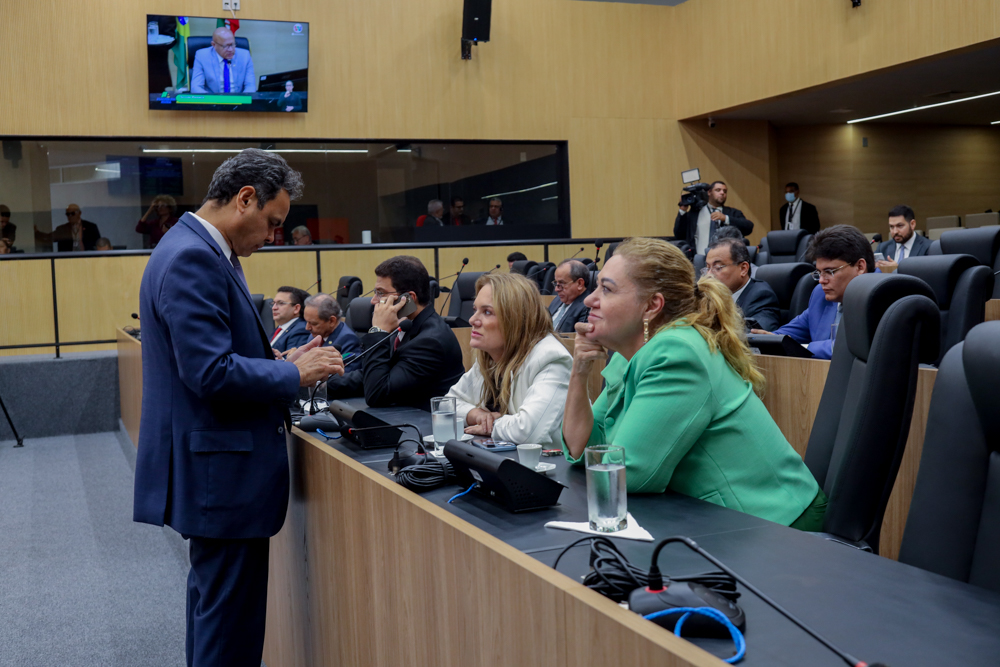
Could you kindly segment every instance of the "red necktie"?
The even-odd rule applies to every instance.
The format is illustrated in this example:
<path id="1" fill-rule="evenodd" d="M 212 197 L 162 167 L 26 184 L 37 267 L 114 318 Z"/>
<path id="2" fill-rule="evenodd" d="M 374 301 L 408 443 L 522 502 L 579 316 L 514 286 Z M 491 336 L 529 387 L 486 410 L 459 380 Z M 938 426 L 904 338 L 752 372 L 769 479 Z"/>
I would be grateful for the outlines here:
<path id="1" fill-rule="evenodd" d="M 281 328 L 279 327 L 275 329 L 275 330 L 271 337 L 270 342 L 273 342 L 279 334 L 281 332 Z"/>
<path id="2" fill-rule="evenodd" d="M 399 336 L 397 334 L 395 342 L 394 340 L 393 350 L 396 351 L 400 345 L 401 341 Z"/>

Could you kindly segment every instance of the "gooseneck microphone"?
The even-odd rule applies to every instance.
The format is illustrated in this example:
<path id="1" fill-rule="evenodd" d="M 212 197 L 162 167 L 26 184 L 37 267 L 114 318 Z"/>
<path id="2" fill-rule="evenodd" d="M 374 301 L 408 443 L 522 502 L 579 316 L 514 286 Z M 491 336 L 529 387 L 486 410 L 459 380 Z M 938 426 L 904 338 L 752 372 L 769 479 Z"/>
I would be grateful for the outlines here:
<path id="1" fill-rule="evenodd" d="M 873 235 L 873 236 L 870 243 L 873 244 L 877 243 L 881 243 L 883 239 L 880 233 L 877 233 Z"/>
<path id="2" fill-rule="evenodd" d="M 598 239 L 595 241 L 596 251 L 594 263 L 597 264 L 600 260 L 600 252 L 604 242 L 602 239 Z"/>
<path id="3" fill-rule="evenodd" d="M 487 275 L 501 268 L 501 264 L 497 264 L 494 268 L 489 270 L 484 273 L 484 275 Z"/>
<path id="4" fill-rule="evenodd" d="M 447 312 L 446 308 L 454 291 L 457 284 L 458 278 L 463 272 L 469 261 L 467 257 L 462 259 L 462 265 L 458 272 L 438 281 L 440 287 L 441 280 L 443 280 L 454 276 L 456 279 L 451 289 L 449 290 L 446 298 L 442 305 L 442 315 Z"/>
<path id="5" fill-rule="evenodd" d="M 654 549 L 651 566 L 648 575 L 648 585 L 646 590 L 650 592 L 658 592 L 664 589 L 663 578 L 657 564 L 659 554 L 663 547 L 671 543 L 680 543 L 697 553 L 742 585 L 765 603 L 822 644 L 852 667 L 887 667 L 880 663 L 866 663 L 839 649 L 826 639 L 806 625 L 758 589 L 702 548 L 692 539 L 680 535 L 662 540 Z"/>
<path id="6" fill-rule="evenodd" d="M 581 253 L 585 251 L 586 247 L 581 247 L 579 250 L 566 260 L 567 261 L 574 259 Z"/>
<path id="7" fill-rule="evenodd" d="M 304 291 L 308 293 L 312 288 L 317 286 L 320 282 L 320 280 L 318 280 L 311 285 L 303 290 Z"/>
<path id="8" fill-rule="evenodd" d="M 131 318 L 136 320 L 140 320 L 140 318 L 138 314 L 136 313 L 131 313 Z"/>

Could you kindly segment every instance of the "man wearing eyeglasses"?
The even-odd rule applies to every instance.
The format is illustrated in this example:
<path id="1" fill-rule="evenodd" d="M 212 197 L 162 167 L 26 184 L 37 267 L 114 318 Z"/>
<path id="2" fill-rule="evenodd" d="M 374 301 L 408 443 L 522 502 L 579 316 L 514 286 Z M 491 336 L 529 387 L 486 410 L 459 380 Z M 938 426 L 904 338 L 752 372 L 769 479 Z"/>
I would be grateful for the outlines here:
<path id="1" fill-rule="evenodd" d="M 811 240 L 806 258 L 815 263 L 816 269 L 812 275 L 819 284 L 813 289 L 807 309 L 784 326 L 774 331 L 775 334 L 785 334 L 808 348 L 816 358 L 830 359 L 837 329 L 841 320 L 843 298 L 848 284 L 858 276 L 874 270 L 874 255 L 866 237 L 857 228 L 847 225 L 838 225 L 820 230 Z M 753 333 L 770 333 L 755 329 Z"/>
<path id="2" fill-rule="evenodd" d="M 328 399 L 363 396 L 370 407 L 401 405 L 430 410 L 430 398 L 445 395 L 464 373 L 461 347 L 447 323 L 435 312 L 430 290 L 430 277 L 423 263 L 417 257 L 401 255 L 385 260 L 375 268 L 376 281 L 373 298 L 372 326 L 361 339 L 363 359 L 349 366 L 345 376 L 332 378 L 327 388 Z M 407 332 L 396 330 L 405 319 L 413 322 Z"/>
<path id="3" fill-rule="evenodd" d="M 307 330 L 305 321 L 302 317 L 305 299 L 309 296 L 307 292 L 298 288 L 287 286 L 281 286 L 278 290 L 273 300 L 271 311 L 274 323 L 276 328 L 270 339 L 271 348 L 279 353 L 283 354 L 309 342 L 312 337 Z"/>
<path id="4" fill-rule="evenodd" d="M 98 227 L 95 223 L 82 219 L 82 209 L 76 204 L 68 204 L 65 213 L 68 222 L 58 226 L 49 236 L 43 233 L 36 233 L 36 237 L 41 236 L 50 243 L 55 241 L 58 245 L 58 252 L 91 251 L 95 250 L 97 242 L 101 237 Z"/>
<path id="5" fill-rule="evenodd" d="M 761 329 L 770 330 L 776 328 L 779 323 L 780 308 L 777 296 L 771 287 L 765 282 L 752 278 L 749 253 L 746 245 L 741 239 L 727 238 L 718 238 L 709 246 L 706 258 L 706 266 L 702 271 L 702 275 L 711 275 L 727 286 L 732 294 L 734 301 L 748 323 L 752 321 Z"/>
<path id="6" fill-rule="evenodd" d="M 554 276 L 554 287 L 558 298 L 550 302 L 549 311 L 553 319 L 553 325 L 557 333 L 571 333 L 575 331 L 575 323 L 580 322 L 586 322 L 589 314 L 589 308 L 584 305 L 584 301 L 588 294 L 587 285 L 589 277 L 589 271 L 583 263 L 576 260 L 564 260 L 557 266 Z"/>
<path id="7" fill-rule="evenodd" d="M 221 27 L 212 32 L 212 47 L 199 49 L 195 54 L 194 65 L 192 69 L 191 93 L 251 93 L 257 91 L 257 81 L 251 56 L 249 50 L 236 47 L 236 39 L 229 29 Z"/>

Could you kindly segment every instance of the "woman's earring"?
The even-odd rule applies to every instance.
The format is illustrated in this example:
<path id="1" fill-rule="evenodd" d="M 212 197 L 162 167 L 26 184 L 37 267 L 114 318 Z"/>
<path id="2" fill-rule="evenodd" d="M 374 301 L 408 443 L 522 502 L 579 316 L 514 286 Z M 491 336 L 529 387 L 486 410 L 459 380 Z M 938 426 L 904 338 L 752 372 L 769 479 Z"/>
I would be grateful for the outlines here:
<path id="1" fill-rule="evenodd" d="M 648 319 L 644 319 L 644 342 L 648 342 L 649 338 L 649 321 Z"/>

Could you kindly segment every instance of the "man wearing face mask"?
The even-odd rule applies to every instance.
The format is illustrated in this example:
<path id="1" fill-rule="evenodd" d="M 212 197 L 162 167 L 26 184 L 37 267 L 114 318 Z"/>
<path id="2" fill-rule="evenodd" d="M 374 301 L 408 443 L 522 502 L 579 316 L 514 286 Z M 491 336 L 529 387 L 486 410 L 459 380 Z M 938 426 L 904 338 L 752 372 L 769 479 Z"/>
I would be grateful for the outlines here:
<path id="1" fill-rule="evenodd" d="M 799 187 L 797 183 L 791 182 L 785 186 L 785 197 L 786 203 L 780 208 L 779 217 L 783 230 L 794 230 L 803 229 L 814 235 L 820 228 L 820 223 L 816 207 L 800 198 Z"/>

